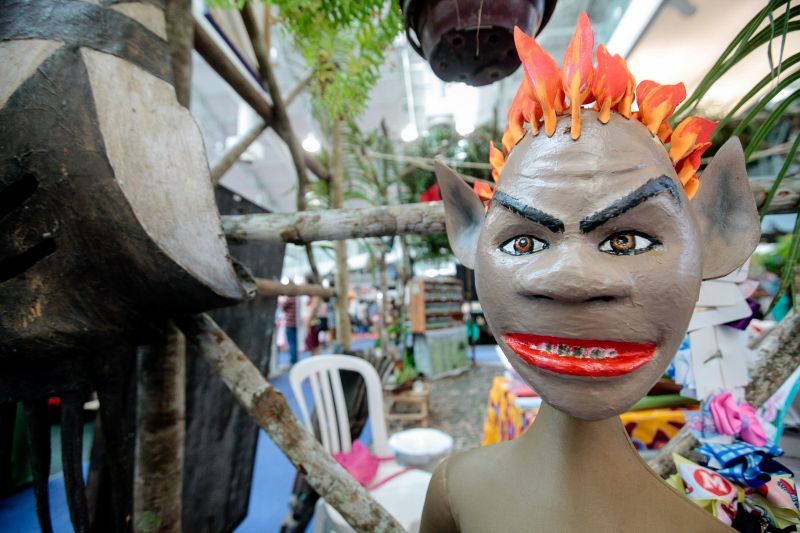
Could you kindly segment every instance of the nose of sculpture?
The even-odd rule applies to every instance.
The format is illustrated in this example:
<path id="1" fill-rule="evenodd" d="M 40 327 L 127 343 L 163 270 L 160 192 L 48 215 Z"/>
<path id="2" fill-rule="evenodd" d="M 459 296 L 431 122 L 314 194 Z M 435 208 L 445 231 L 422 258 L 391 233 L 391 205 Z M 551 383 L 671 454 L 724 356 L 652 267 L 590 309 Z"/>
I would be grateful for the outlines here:
<path id="1" fill-rule="evenodd" d="M 547 250 L 540 259 L 533 261 L 517 270 L 514 276 L 514 283 L 519 294 L 531 299 L 548 300 L 572 304 L 596 302 L 615 302 L 624 300 L 630 297 L 633 283 L 629 273 L 621 269 L 606 268 L 598 265 L 598 259 L 593 256 L 595 251 L 586 249 L 585 243 L 562 243 Z"/>

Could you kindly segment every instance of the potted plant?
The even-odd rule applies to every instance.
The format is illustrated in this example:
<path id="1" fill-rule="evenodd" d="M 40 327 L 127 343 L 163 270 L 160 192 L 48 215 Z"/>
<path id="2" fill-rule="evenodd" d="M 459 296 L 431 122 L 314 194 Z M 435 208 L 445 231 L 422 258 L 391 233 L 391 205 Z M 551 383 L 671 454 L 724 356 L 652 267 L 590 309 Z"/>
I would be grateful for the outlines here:
<path id="1" fill-rule="evenodd" d="M 520 62 L 514 46 L 513 33 L 514 27 L 518 26 L 528 34 L 536 34 L 544 28 L 555 7 L 556 0 L 402 0 L 406 31 L 411 46 L 430 63 L 433 71 L 441 80 L 452 82 L 462 82 L 475 86 L 487 85 L 508 76 L 518 68 Z"/>

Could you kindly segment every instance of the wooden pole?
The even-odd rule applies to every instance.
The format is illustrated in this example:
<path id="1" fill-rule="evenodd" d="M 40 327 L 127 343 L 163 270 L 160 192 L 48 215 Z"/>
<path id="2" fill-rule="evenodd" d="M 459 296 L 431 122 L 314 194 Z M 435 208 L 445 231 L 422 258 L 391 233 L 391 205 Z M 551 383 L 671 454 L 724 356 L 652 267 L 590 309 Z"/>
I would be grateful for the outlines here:
<path id="1" fill-rule="evenodd" d="M 324 287 L 320 285 L 308 284 L 299 285 L 297 284 L 284 284 L 277 281 L 257 278 L 256 281 L 257 293 L 261 296 L 275 296 L 284 295 L 295 296 L 304 295 L 326 297 L 331 297 L 336 296 L 336 290 L 333 288 Z"/>
<path id="2" fill-rule="evenodd" d="M 364 208 L 323 210 L 288 214 L 269 214 L 222 216 L 223 228 L 228 239 L 234 242 L 252 241 L 257 242 L 302 244 L 325 240 L 343 240 L 355 238 L 407 234 L 426 234 L 441 233 L 445 232 L 444 210 L 441 202 L 424 203 Z"/>
<path id="3" fill-rule="evenodd" d="M 336 331 L 337 339 L 343 350 L 347 351 L 351 350 L 352 338 L 351 324 L 349 314 L 349 275 L 346 242 L 338 239 L 335 243 L 336 280 L 337 297 L 336 302 Z M 344 173 L 343 168 L 342 123 L 338 119 L 334 121 L 332 132 L 332 171 L 330 185 L 331 205 L 336 209 L 342 210 L 344 199 Z"/>
<path id="4" fill-rule="evenodd" d="M 402 532 L 402 528 L 324 449 L 314 436 L 299 423 L 283 395 L 268 383 L 247 357 L 208 315 L 181 318 L 179 325 L 191 343 L 195 343 L 198 351 L 228 387 L 242 406 L 258 425 L 262 427 L 298 470 L 304 474 L 308 483 L 331 505 L 336 508 L 356 531 L 375 531 Z"/>
<path id="5" fill-rule="evenodd" d="M 149 533 L 154 531 L 180 533 L 181 527 L 183 468 L 183 450 L 185 430 L 185 340 L 182 333 L 170 322 L 155 342 L 139 348 L 138 391 L 138 414 L 135 459 L 134 488 L 134 511 L 133 530 L 137 533 Z"/>
<path id="6" fill-rule="evenodd" d="M 800 364 L 800 313 L 794 311 L 782 320 L 765 340 L 760 351 L 760 363 L 752 373 L 750 382 L 745 389 L 746 400 L 757 409 L 778 389 Z M 664 478 L 676 469 L 671 454 L 686 455 L 699 444 L 689 430 L 688 426 L 684 426 L 678 433 L 649 460 L 648 464 L 657 473 Z"/>
<path id="7" fill-rule="evenodd" d="M 261 134 L 267 127 L 266 122 L 260 121 L 248 131 L 226 152 L 222 158 L 213 165 L 210 172 L 212 183 L 216 185 L 224 174 L 233 166 L 247 149 Z"/>
<path id="8" fill-rule="evenodd" d="M 191 10 L 191 0 L 167 0 L 165 10 L 166 27 L 170 51 L 175 92 L 178 102 L 186 108 L 190 108 L 191 92 L 192 64 L 193 33 L 194 27 Z"/>

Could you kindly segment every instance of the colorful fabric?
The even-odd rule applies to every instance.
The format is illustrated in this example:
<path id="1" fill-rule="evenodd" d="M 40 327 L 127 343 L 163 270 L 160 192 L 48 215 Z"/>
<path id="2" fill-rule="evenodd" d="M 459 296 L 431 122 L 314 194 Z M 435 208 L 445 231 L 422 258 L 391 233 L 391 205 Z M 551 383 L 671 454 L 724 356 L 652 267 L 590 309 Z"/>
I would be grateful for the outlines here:
<path id="1" fill-rule="evenodd" d="M 487 410 L 484 423 L 484 434 L 482 445 L 512 440 L 523 434 L 534 421 L 538 412 L 538 407 L 526 407 L 530 402 L 524 402 L 513 392 L 514 388 L 510 379 L 502 376 L 494 377 L 489 396 Z M 685 411 L 675 409 L 648 409 L 639 411 L 633 411 L 622 414 L 621 419 L 635 447 L 640 450 L 660 448 L 674 436 L 685 423 Z"/>
<path id="2" fill-rule="evenodd" d="M 722 435 L 740 436 L 742 441 L 760 447 L 767 443 L 765 432 L 754 408 L 745 402 L 738 403 L 730 392 L 725 392 L 710 399 L 709 408 L 714 425 L 718 433 Z"/>
<path id="3" fill-rule="evenodd" d="M 782 450 L 776 446 L 757 447 L 741 441 L 736 441 L 730 444 L 724 444 L 708 442 L 702 444 L 697 450 L 705 456 L 709 467 L 715 470 L 728 479 L 741 485 L 756 488 L 760 487 L 770 481 L 774 475 L 792 475 L 791 471 L 773 458 L 783 454 Z"/>

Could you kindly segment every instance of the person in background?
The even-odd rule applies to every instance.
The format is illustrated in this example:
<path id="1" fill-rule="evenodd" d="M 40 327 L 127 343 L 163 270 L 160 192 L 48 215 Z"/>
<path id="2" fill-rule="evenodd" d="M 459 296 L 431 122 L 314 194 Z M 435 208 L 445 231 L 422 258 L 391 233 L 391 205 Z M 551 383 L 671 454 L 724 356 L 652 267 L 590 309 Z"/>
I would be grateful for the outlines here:
<path id="1" fill-rule="evenodd" d="M 281 307 L 284 317 L 286 338 L 289 350 L 290 358 L 290 365 L 298 362 L 297 326 L 297 298 L 294 296 L 286 296 L 282 303 Z"/>

